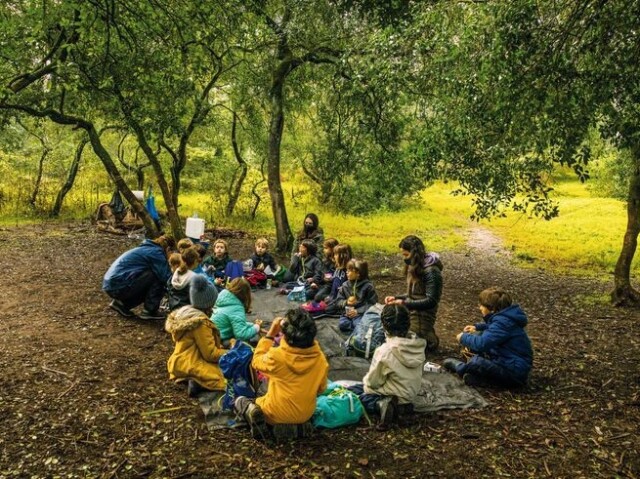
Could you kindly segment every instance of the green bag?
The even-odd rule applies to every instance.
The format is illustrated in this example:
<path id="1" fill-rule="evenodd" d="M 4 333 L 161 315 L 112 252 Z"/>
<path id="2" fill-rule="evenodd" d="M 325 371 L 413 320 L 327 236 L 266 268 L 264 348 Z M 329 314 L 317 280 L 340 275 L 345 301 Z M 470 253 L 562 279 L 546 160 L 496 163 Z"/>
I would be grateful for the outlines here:
<path id="1" fill-rule="evenodd" d="M 358 423 L 364 413 L 364 409 L 357 395 L 349 390 L 335 383 L 331 382 L 323 393 L 317 397 L 316 409 L 312 418 L 312 422 L 316 428 L 335 428 Z"/>
<path id="2" fill-rule="evenodd" d="M 279 268 L 274 275 L 274 279 L 280 283 L 282 283 L 284 279 L 284 277 L 288 270 L 287 268 L 281 265 L 280 266 Z"/>

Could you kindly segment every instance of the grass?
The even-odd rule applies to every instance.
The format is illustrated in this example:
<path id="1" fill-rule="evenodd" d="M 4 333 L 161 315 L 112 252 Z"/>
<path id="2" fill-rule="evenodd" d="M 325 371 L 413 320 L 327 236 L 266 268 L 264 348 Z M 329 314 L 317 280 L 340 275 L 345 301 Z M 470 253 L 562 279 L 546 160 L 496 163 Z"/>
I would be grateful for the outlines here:
<path id="1" fill-rule="evenodd" d="M 481 221 L 480 226 L 488 229 L 503 240 L 505 248 L 512 250 L 514 259 L 526 267 L 543 267 L 553 271 L 584 275 L 601 275 L 612 272 L 619 254 L 626 225 L 625 203 L 614 199 L 592 197 L 586 187 L 570 175 L 559 176 L 555 188 L 555 193 L 560 205 L 560 216 L 550 221 L 527 217 L 521 214 L 512 213 L 503 218 Z M 284 184 L 289 222 L 294 232 L 302 225 L 305 214 L 312 211 L 319 215 L 326 237 L 337 237 L 341 242 L 350 243 L 356 252 L 391 254 L 397 253 L 399 240 L 407 234 L 416 234 L 424 240 L 428 249 L 434 251 L 454 250 L 465 245 L 465 232 L 476 225 L 468 219 L 471 213 L 470 198 L 449 195 L 454 186 L 440 183 L 425 190 L 411 202 L 413 206 L 398 212 L 385 211 L 362 217 L 340 214 L 316 203 L 310 193 L 291 184 Z M 180 201 L 180 211 L 185 218 L 196 212 L 207 221 L 208 226 L 219 226 L 245 230 L 273 239 L 275 235 L 270 204 L 266 194 L 254 220 L 249 216 L 250 204 L 240 203 L 233 218 L 224 218 L 222 201 L 212 194 L 182 194 Z M 6 212 L 8 216 L 0 216 L 0 227 L 13 227 L 44 222 L 43 218 Z M 640 274 L 640 266 L 636 260 L 632 266 L 632 275 Z M 156 203 L 159 210 L 164 209 L 161 197 L 156 192 Z M 81 204 L 74 200 L 72 191 L 66 204 Z M 72 211 L 66 210 L 62 212 L 67 220 L 74 215 Z M 78 210 L 74 217 L 87 217 L 86 212 Z"/>

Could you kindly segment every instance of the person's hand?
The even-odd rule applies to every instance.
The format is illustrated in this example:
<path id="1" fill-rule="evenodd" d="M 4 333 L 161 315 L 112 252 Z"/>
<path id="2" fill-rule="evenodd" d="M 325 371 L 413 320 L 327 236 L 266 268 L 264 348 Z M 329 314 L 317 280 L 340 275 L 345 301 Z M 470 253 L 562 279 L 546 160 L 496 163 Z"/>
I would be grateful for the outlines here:
<path id="1" fill-rule="evenodd" d="M 278 335 L 281 332 L 282 322 L 286 319 L 282 317 L 276 317 L 273 321 L 267 334 L 267 336 L 274 337 Z"/>
<path id="2" fill-rule="evenodd" d="M 216 278 L 215 280 L 215 284 L 219 286 L 223 284 L 223 278 Z"/>
<path id="3" fill-rule="evenodd" d="M 476 332 L 476 327 L 473 325 L 468 325 L 463 328 L 463 332 L 472 333 Z"/>
<path id="4" fill-rule="evenodd" d="M 355 308 L 351 307 L 345 311 L 345 315 L 349 318 L 351 319 L 357 316 L 357 312 Z"/>
<path id="5" fill-rule="evenodd" d="M 264 321 L 260 319 L 256 319 L 255 322 L 255 324 L 259 325 L 257 326 L 262 326 L 263 322 Z"/>
<path id="6" fill-rule="evenodd" d="M 236 338 L 231 338 L 229 341 L 229 349 L 233 348 L 233 346 L 234 346 L 236 342 Z"/>
<path id="7" fill-rule="evenodd" d="M 384 300 L 385 305 L 390 304 L 394 304 L 395 300 L 395 297 L 393 296 L 386 296 Z"/>
<path id="8" fill-rule="evenodd" d="M 315 283 L 311 283 L 310 287 L 314 289 L 318 289 L 318 285 Z"/>
<path id="9" fill-rule="evenodd" d="M 256 267 L 256 270 L 261 271 L 263 271 L 265 269 L 264 264 L 260 264 L 260 265 Z"/>
<path id="10" fill-rule="evenodd" d="M 464 333 L 459 333 L 456 337 L 457 341 L 460 342 L 461 338 L 463 334 Z"/>

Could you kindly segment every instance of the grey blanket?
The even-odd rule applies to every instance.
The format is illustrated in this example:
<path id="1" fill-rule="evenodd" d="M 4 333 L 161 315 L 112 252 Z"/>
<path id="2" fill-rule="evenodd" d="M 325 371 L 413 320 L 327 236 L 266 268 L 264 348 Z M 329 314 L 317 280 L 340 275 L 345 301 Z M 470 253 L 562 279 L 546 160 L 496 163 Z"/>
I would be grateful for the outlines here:
<path id="1" fill-rule="evenodd" d="M 445 409 L 483 408 L 489 403 L 474 389 L 467 386 L 458 378 L 451 374 L 424 372 L 420 393 L 414 404 L 415 412 L 427 413 Z M 333 381 L 345 380 L 350 381 L 361 381 L 368 370 L 370 362 L 362 358 L 344 356 L 344 343 L 347 338 L 339 329 L 337 318 L 323 318 L 316 321 L 318 329 L 317 339 L 329 362 L 329 379 Z M 255 291 L 253 295 L 252 313 L 248 316 L 248 320 L 263 319 L 265 328 L 276 316 L 283 316 L 290 307 L 298 307 L 300 303 L 288 301 L 286 295 L 277 295 L 277 289 Z M 233 412 L 221 410 L 221 392 L 202 393 L 198 399 L 204 414 L 206 423 L 209 429 L 233 428 L 244 424 L 237 421 Z"/>

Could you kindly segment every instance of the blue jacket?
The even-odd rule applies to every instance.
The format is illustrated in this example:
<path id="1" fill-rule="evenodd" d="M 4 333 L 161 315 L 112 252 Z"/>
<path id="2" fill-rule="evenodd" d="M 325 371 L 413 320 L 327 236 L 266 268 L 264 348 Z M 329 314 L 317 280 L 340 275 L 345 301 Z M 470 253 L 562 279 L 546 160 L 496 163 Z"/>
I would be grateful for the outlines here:
<path id="1" fill-rule="evenodd" d="M 519 379 L 525 382 L 532 367 L 533 357 L 532 345 L 525 329 L 528 321 L 526 315 L 518 305 L 511 305 L 509 307 L 485 317 L 485 323 L 475 324 L 476 330 L 482 334 L 463 333 L 459 343 L 477 353 L 481 353 L 489 359 L 513 373 Z"/>
<path id="2" fill-rule="evenodd" d="M 255 336 L 260 331 L 255 325 L 247 321 L 245 309 L 243 303 L 231 292 L 223 289 L 220 293 L 215 304 L 211 319 L 215 324 L 219 331 L 223 341 L 233 338 L 244 341 L 248 341 Z"/>
<path id="3" fill-rule="evenodd" d="M 117 292 L 130 287 L 134 284 L 137 278 L 144 272 L 150 270 L 164 286 L 172 275 L 164 249 L 159 245 L 148 239 L 145 239 L 142 244 L 124 253 L 111 264 L 104 277 L 102 287 L 104 291 L 111 292 Z"/>

